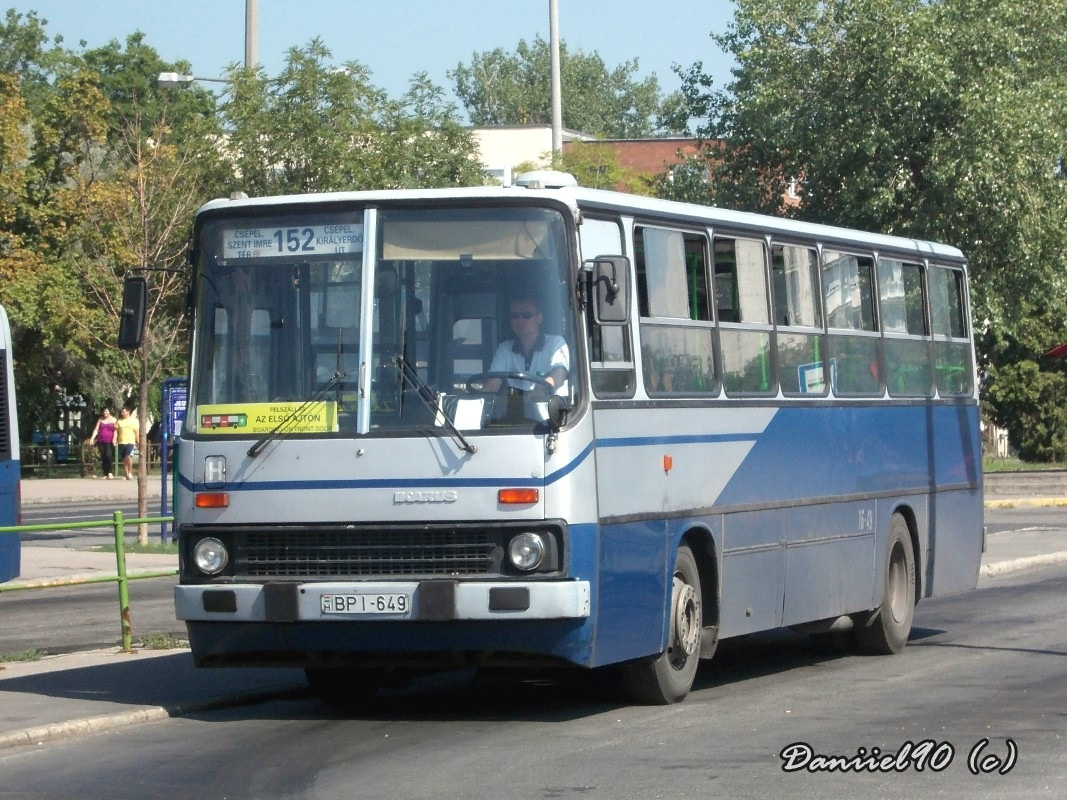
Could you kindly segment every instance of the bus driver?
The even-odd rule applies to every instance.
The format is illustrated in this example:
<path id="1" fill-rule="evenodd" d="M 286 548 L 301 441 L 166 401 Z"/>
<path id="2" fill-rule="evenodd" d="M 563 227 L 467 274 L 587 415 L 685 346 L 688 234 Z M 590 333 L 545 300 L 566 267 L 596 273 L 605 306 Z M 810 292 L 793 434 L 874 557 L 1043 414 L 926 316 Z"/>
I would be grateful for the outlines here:
<path id="1" fill-rule="evenodd" d="M 489 369 L 489 373 L 528 373 L 543 379 L 552 389 L 550 393 L 563 396 L 568 395 L 569 347 L 562 336 L 542 333 L 543 314 L 536 299 L 528 297 L 517 297 L 510 302 L 510 322 L 514 337 L 501 342 L 494 355 Z M 539 383 L 508 378 L 509 389 L 528 392 L 538 387 Z M 502 378 L 494 377 L 485 380 L 484 391 L 490 393 L 500 391 Z"/>

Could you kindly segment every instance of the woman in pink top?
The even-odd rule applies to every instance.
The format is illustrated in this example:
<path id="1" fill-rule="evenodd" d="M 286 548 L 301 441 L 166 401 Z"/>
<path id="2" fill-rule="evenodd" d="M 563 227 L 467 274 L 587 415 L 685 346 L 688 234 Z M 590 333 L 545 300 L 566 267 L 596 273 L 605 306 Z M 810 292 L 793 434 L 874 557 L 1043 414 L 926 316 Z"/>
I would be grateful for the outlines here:
<path id="1" fill-rule="evenodd" d="M 104 408 L 97 422 L 90 439 L 90 444 L 95 444 L 99 451 L 103 473 L 106 479 L 111 479 L 112 475 L 115 453 L 115 441 L 116 421 L 108 408 Z"/>

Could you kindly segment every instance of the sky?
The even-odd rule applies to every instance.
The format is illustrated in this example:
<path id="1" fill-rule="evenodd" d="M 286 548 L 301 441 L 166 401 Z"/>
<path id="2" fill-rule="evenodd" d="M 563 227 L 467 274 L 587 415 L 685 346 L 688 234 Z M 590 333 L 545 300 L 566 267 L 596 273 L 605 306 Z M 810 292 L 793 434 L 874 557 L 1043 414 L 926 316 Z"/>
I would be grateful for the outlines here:
<path id="1" fill-rule="evenodd" d="M 406 90 L 410 76 L 422 71 L 452 96 L 447 71 L 462 63 L 470 65 L 473 54 L 500 48 L 511 51 L 521 40 L 550 39 L 549 0 L 258 0 L 258 61 L 270 77 L 279 74 L 289 47 L 301 47 L 319 36 L 338 64 L 355 60 L 372 70 L 371 82 L 396 98 Z M 559 34 L 570 52 L 598 53 L 609 69 L 636 58 L 638 80 L 654 73 L 664 94 L 679 88 L 681 81 L 671 68 L 675 63 L 687 68 L 700 61 L 720 88 L 728 82 L 731 61 L 710 39 L 711 32 L 724 33 L 733 16 L 733 0 L 557 0 Z M 33 0 L 18 2 L 0 0 L 0 7 L 22 13 L 36 11 L 50 37 L 62 35 L 64 47 L 80 53 L 82 40 L 90 50 L 139 31 L 166 62 L 188 61 L 197 77 L 219 77 L 231 65 L 244 63 L 245 0 Z"/>

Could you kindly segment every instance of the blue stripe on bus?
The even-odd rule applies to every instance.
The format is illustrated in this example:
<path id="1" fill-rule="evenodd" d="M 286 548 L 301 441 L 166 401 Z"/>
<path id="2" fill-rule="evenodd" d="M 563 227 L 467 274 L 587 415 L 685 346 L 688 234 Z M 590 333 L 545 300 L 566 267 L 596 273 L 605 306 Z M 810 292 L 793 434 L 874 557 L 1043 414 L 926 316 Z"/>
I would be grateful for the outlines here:
<path id="1" fill-rule="evenodd" d="M 740 432 L 738 433 L 710 434 L 693 434 L 658 436 L 648 436 L 605 438 L 598 439 L 596 443 L 598 447 L 625 447 L 658 446 L 668 444 L 698 444 L 740 442 L 755 442 L 761 434 L 757 432 Z"/>
<path id="2" fill-rule="evenodd" d="M 296 480 L 231 483 L 225 486 L 225 491 L 336 490 L 371 489 L 487 488 L 498 487 L 540 487 L 543 481 L 536 478 L 408 478 Z M 558 469 L 546 475 L 542 484 L 550 485 L 567 477 L 586 461 L 596 448 L 659 446 L 673 444 L 700 444 L 756 441 L 760 434 L 754 433 L 694 434 L 659 436 L 602 438 L 590 443 L 573 459 Z M 212 491 L 205 485 L 192 482 L 183 475 L 178 475 L 179 482 L 186 489 L 193 492 Z"/>
<path id="3" fill-rule="evenodd" d="M 317 490 L 360 489 L 397 489 L 457 487 L 466 488 L 505 487 L 539 487 L 542 483 L 541 479 L 527 478 L 470 478 L 466 479 L 448 478 L 408 479 L 397 478 L 391 479 L 299 480 L 227 483 L 223 490 L 229 492 L 244 491 Z M 193 483 L 184 476 L 178 476 L 182 486 L 191 491 L 197 492 L 212 491 L 206 485 Z"/>
<path id="4" fill-rule="evenodd" d="M 545 484 L 549 485 L 556 482 L 567 476 L 586 460 L 593 451 L 594 443 L 591 442 L 572 460 L 559 469 L 545 476 Z"/>
<path id="5" fill-rule="evenodd" d="M 225 486 L 225 491 L 334 490 L 373 489 L 481 488 L 536 487 L 552 484 L 566 477 L 581 465 L 594 450 L 591 442 L 572 460 L 557 470 L 547 475 L 544 480 L 529 477 L 523 478 L 496 477 L 492 478 L 401 478 L 273 481 L 230 483 Z M 205 485 L 192 482 L 183 475 L 179 475 L 179 481 L 183 487 L 192 492 L 212 491 Z"/>

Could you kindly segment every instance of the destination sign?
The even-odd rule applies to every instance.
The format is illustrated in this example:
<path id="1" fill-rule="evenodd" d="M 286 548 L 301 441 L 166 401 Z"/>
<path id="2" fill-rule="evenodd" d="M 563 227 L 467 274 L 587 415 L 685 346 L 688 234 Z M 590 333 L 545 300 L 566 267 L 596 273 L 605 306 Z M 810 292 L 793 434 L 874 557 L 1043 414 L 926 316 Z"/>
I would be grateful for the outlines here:
<path id="1" fill-rule="evenodd" d="M 229 259 L 297 258 L 314 256 L 361 253 L 363 248 L 363 224 L 331 224 L 284 227 L 263 227 L 227 228 L 222 231 L 222 258 Z"/>

